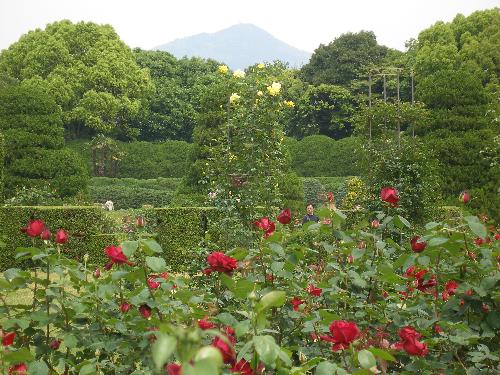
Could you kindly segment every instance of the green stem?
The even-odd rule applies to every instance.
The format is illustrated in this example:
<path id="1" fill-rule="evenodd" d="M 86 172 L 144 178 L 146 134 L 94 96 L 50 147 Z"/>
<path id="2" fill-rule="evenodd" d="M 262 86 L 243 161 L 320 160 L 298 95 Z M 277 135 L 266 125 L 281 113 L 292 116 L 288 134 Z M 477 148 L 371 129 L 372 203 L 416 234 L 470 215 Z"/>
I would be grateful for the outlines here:
<path id="1" fill-rule="evenodd" d="M 50 319 L 50 305 L 49 296 L 47 295 L 47 291 L 49 287 L 50 283 L 50 262 L 47 256 L 47 264 L 46 273 L 47 271 L 46 279 L 47 283 L 46 288 L 46 309 L 48 321 Z M 48 322 L 46 328 L 46 341 L 47 347 L 49 344 L 49 326 L 50 326 L 49 322 Z"/>

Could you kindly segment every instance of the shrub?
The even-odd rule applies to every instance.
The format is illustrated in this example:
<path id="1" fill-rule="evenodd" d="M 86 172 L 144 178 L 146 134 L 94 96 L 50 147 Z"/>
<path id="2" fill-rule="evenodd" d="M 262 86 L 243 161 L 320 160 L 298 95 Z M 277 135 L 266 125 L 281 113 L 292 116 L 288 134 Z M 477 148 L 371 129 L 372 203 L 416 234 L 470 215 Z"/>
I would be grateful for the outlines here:
<path id="1" fill-rule="evenodd" d="M 55 207 L 8 206 L 4 207 L 0 207 L 0 237 L 4 236 L 9 240 L 6 247 L 0 253 L 0 269 L 6 269 L 15 265 L 16 261 L 14 255 L 16 247 L 27 247 L 32 245 L 31 239 L 19 230 L 25 227 L 30 219 L 43 219 L 46 224 L 54 231 L 60 228 L 64 228 L 68 233 L 70 239 L 68 243 L 64 245 L 64 251 L 72 258 L 81 260 L 83 255 L 91 249 L 95 248 L 91 240 L 91 236 L 100 232 L 104 223 L 103 210 L 97 207 L 76 207 L 67 206 Z"/>
<path id="2" fill-rule="evenodd" d="M 311 203 L 315 206 L 321 205 L 322 201 L 321 195 L 325 192 L 324 187 L 318 179 L 314 178 L 303 178 L 304 194 L 304 199 L 306 203 Z"/>
<path id="3" fill-rule="evenodd" d="M 1 132 L 0 134 L 0 203 L 3 202 L 4 198 L 4 148 L 4 138 Z"/>

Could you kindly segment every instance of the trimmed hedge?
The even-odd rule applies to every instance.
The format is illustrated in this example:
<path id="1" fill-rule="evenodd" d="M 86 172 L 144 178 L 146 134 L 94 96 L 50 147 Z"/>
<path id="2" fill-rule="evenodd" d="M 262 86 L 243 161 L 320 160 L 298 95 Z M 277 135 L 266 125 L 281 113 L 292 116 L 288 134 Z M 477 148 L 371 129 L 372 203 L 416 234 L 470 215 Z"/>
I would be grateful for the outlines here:
<path id="1" fill-rule="evenodd" d="M 196 250 L 206 237 L 210 237 L 210 241 L 216 241 L 218 236 L 216 223 L 219 213 L 215 208 L 209 207 L 173 207 L 155 209 L 156 217 L 156 224 L 157 240 L 164 250 L 163 254 L 167 264 L 171 266 L 173 270 L 178 271 L 186 270 L 196 260 L 199 267 L 205 261 L 202 259 L 198 259 Z"/>
<path id="2" fill-rule="evenodd" d="M 5 237 L 6 245 L 0 253 L 0 269 L 6 269 L 16 265 L 15 254 L 15 249 L 19 247 L 28 247 L 33 246 L 32 238 L 21 232 L 21 228 L 25 227 L 30 219 L 40 219 L 44 221 L 53 234 L 60 228 L 64 228 L 69 234 L 69 239 L 68 243 L 64 245 L 64 252 L 73 258 L 81 260 L 84 254 L 91 251 L 96 246 L 92 242 L 92 235 L 100 233 L 105 222 L 102 209 L 91 206 L 44 206 L 6 206 L 0 208 L 0 237 Z M 35 246 L 40 246 L 42 243 L 40 239 L 35 239 Z"/>
<path id="3" fill-rule="evenodd" d="M 4 138 L 1 132 L 0 135 L 0 203 L 4 201 L 4 159 L 5 155 L 4 144 Z"/>

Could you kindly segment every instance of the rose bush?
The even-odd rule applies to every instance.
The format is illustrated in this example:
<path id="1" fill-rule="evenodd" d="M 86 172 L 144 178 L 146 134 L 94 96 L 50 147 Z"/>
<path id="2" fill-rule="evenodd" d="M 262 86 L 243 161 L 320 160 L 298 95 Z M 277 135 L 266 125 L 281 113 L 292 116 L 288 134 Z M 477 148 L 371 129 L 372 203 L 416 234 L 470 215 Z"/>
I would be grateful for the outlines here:
<path id="1" fill-rule="evenodd" d="M 488 228 L 476 217 L 466 215 L 460 223 L 432 222 L 416 229 L 403 217 L 382 212 L 370 213 L 362 225 L 350 230 L 344 227 L 345 214 L 335 208 L 323 208 L 317 212 L 325 221 L 294 228 L 282 223 L 283 214 L 260 219 L 248 235 L 255 239 L 244 246 L 208 249 L 207 264 L 199 264 L 199 271 L 191 275 L 175 273 L 161 256 L 161 247 L 138 226 L 135 239 L 103 248 L 109 259 L 107 266 L 76 262 L 65 257 L 65 242 L 41 238 L 46 226 L 40 219 L 29 222 L 26 234 L 33 237 L 33 247 L 18 249 L 17 258 L 32 260 L 31 270 L 8 269 L 0 280 L 1 371 L 15 373 L 56 374 L 157 374 L 305 374 L 313 370 L 315 374 L 382 373 L 495 373 L 499 370 L 498 333 L 499 328 L 498 291 L 500 245 L 495 228 Z M 306 232 L 319 241 L 314 249 L 295 240 L 292 232 Z M 29 304 L 9 304 L 7 297 L 14 293 L 29 293 L 34 297 Z M 475 243 L 476 238 L 491 239 Z M 73 234 L 65 232 L 69 242 Z M 202 272 L 208 264 L 210 272 Z"/>

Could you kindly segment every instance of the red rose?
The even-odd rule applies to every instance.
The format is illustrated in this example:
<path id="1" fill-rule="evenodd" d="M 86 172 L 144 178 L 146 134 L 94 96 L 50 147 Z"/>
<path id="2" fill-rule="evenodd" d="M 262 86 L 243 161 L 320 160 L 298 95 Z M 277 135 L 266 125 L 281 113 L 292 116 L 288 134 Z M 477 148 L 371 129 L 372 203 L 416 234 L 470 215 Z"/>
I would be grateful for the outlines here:
<path id="1" fill-rule="evenodd" d="M 126 313 L 130 310 L 131 306 L 132 305 L 127 302 L 122 302 L 120 305 L 120 310 L 122 313 Z"/>
<path id="2" fill-rule="evenodd" d="M 469 202 L 470 198 L 470 196 L 467 191 L 464 191 L 460 193 L 459 197 L 459 201 L 466 204 L 467 203 Z"/>
<path id="3" fill-rule="evenodd" d="M 149 288 L 153 289 L 157 289 L 161 284 L 160 282 L 154 280 L 159 276 L 155 275 L 153 275 L 147 278 L 147 283 L 149 287 Z"/>
<path id="4" fill-rule="evenodd" d="M 54 350 L 55 350 L 59 349 L 60 345 L 62 341 L 63 340 L 58 339 L 54 339 L 49 345 L 50 348 Z"/>
<path id="5" fill-rule="evenodd" d="M 426 248 L 427 244 L 425 241 L 420 241 L 421 236 L 415 236 L 410 240 L 412 250 L 417 253 L 419 253 L 421 252 Z"/>
<path id="6" fill-rule="evenodd" d="M 9 375 L 27 375 L 27 367 L 24 363 L 20 363 L 10 367 L 8 371 Z"/>
<path id="7" fill-rule="evenodd" d="M 322 289 L 314 286 L 315 285 L 309 285 L 306 290 L 311 295 L 318 297 L 320 297 L 321 293 L 322 293 Z"/>
<path id="8" fill-rule="evenodd" d="M 242 359 L 236 363 L 231 367 L 230 371 L 233 373 L 237 373 L 241 375 L 250 375 L 254 374 L 254 373 L 249 362 L 248 362 L 244 359 Z M 264 366 L 261 362 L 257 367 L 256 372 L 258 374 L 262 374 L 264 370 Z"/>
<path id="9" fill-rule="evenodd" d="M 12 345 L 16 334 L 15 332 L 6 333 L 2 332 L 2 345 L 4 346 L 8 346 Z"/>
<path id="10" fill-rule="evenodd" d="M 216 347 L 220 352 L 223 358 L 224 363 L 233 363 L 235 359 L 235 353 L 230 343 L 230 339 L 226 337 L 225 338 L 221 338 L 221 336 L 216 336 L 212 342 L 212 346 Z"/>
<path id="11" fill-rule="evenodd" d="M 113 264 L 113 263 L 114 262 L 110 261 L 106 263 L 103 268 L 107 271 L 108 271 L 112 268 Z"/>
<path id="12" fill-rule="evenodd" d="M 264 238 L 267 238 L 273 234 L 275 230 L 275 223 L 270 220 L 269 218 L 265 217 L 264 217 L 253 223 L 253 224 L 262 230 L 265 231 L 264 236 Z"/>
<path id="13" fill-rule="evenodd" d="M 334 194 L 332 192 L 328 192 L 326 195 L 327 199 L 329 202 L 333 202 L 334 198 Z"/>
<path id="14" fill-rule="evenodd" d="M 380 196 L 381 200 L 386 202 L 390 204 L 392 207 L 396 207 L 400 199 L 398 195 L 398 191 L 394 188 L 392 187 L 385 187 L 381 189 Z"/>
<path id="15" fill-rule="evenodd" d="M 330 330 L 331 336 L 326 335 L 322 335 L 319 337 L 323 340 L 333 343 L 332 351 L 342 350 L 348 348 L 351 343 L 360 336 L 360 332 L 357 326 L 354 322 L 338 321 L 333 321 L 329 328 Z"/>
<path id="16" fill-rule="evenodd" d="M 299 298 L 299 297 L 295 297 L 291 300 L 292 306 L 293 304 L 293 309 L 294 311 L 298 311 L 299 310 L 299 306 L 305 302 L 305 301 Z"/>
<path id="17" fill-rule="evenodd" d="M 165 366 L 165 368 L 169 375 L 181 375 L 182 373 L 182 366 L 176 363 L 170 363 Z"/>
<path id="18" fill-rule="evenodd" d="M 100 278 L 101 274 L 101 272 L 99 268 L 96 268 L 93 274 L 94 278 L 96 279 Z"/>
<path id="19" fill-rule="evenodd" d="M 37 237 L 41 235 L 45 228 L 45 223 L 41 220 L 31 220 L 25 229 L 26 234 L 31 237 Z"/>
<path id="20" fill-rule="evenodd" d="M 422 336 L 413 328 L 408 326 L 401 329 L 398 333 L 401 339 L 401 342 L 395 344 L 396 349 L 404 349 L 408 354 L 418 356 L 425 356 L 428 352 L 426 345 L 423 343 L 418 341 Z"/>
<path id="21" fill-rule="evenodd" d="M 199 319 L 198 321 L 198 325 L 200 329 L 205 330 L 215 328 L 216 326 L 212 321 L 211 323 L 208 319 L 208 316 L 206 316 L 202 319 Z"/>
<path id="22" fill-rule="evenodd" d="M 68 240 L 68 236 L 66 232 L 62 229 L 59 229 L 56 234 L 55 241 L 55 242 L 59 244 L 63 244 L 67 242 Z"/>
<path id="23" fill-rule="evenodd" d="M 41 234 L 40 236 L 42 240 L 46 241 L 50 240 L 51 234 L 50 230 L 46 228 L 45 228 Z"/>
<path id="24" fill-rule="evenodd" d="M 152 310 L 151 309 L 148 305 L 144 304 L 140 306 L 139 309 L 140 314 L 145 318 L 148 319 L 150 318 L 152 314 Z"/>
<path id="25" fill-rule="evenodd" d="M 353 263 L 354 261 L 354 259 L 352 255 L 349 255 L 347 258 L 347 262 L 349 263 Z"/>
<path id="26" fill-rule="evenodd" d="M 457 289 L 459 285 L 456 281 L 450 280 L 445 284 L 445 290 L 443 291 L 442 296 L 443 301 L 444 301 L 448 300 L 449 296 L 454 295 L 456 290 Z"/>
<path id="27" fill-rule="evenodd" d="M 234 258 L 227 256 L 221 252 L 213 252 L 207 256 L 207 261 L 210 267 L 202 271 L 206 274 L 210 274 L 212 272 L 222 272 L 231 275 L 233 271 L 237 268 L 237 262 Z"/>
<path id="28" fill-rule="evenodd" d="M 380 225 L 380 224 L 379 220 L 375 219 L 371 222 L 371 227 L 374 229 L 378 229 Z"/>
<path id="29" fill-rule="evenodd" d="M 278 216 L 277 215 L 277 220 L 282 224 L 289 224 L 291 221 L 291 211 L 288 207 L 287 209 L 282 210 Z"/>
<path id="30" fill-rule="evenodd" d="M 442 332 L 442 328 L 437 324 L 435 324 L 434 327 L 434 332 L 438 334 Z"/>
<path id="31" fill-rule="evenodd" d="M 121 247 L 117 247 L 112 245 L 113 246 L 106 247 L 104 251 L 110 260 L 111 264 L 126 264 L 132 266 L 133 264 L 134 263 L 130 262 L 123 252 Z"/>

